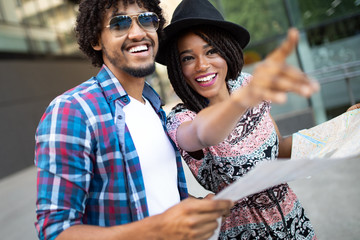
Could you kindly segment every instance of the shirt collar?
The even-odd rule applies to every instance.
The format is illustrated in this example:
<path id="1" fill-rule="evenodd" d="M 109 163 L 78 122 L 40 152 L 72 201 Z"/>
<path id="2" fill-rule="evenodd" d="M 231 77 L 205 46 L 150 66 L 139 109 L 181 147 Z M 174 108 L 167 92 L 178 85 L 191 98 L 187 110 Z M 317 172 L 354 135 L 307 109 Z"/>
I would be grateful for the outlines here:
<path id="1" fill-rule="evenodd" d="M 116 100 L 121 98 L 122 101 L 125 105 L 129 103 L 129 99 L 128 95 L 123 87 L 119 81 L 107 66 L 104 64 L 100 70 L 96 78 L 102 89 L 106 98 L 109 103 Z M 159 96 L 153 88 L 146 82 L 145 83 L 143 91 L 143 96 L 148 99 L 157 112 L 158 112 L 161 106 L 161 101 Z M 125 102 L 124 99 L 128 99 Z"/>

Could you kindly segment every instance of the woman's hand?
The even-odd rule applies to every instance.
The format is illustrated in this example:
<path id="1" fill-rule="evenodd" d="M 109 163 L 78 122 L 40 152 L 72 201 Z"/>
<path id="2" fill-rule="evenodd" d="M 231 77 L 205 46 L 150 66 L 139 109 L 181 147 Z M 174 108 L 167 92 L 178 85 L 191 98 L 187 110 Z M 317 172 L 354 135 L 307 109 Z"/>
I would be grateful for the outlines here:
<path id="1" fill-rule="evenodd" d="M 349 109 L 348 107 L 347 111 L 351 111 L 356 109 L 360 109 L 360 103 L 356 103 L 358 104 L 352 105 Z"/>
<path id="2" fill-rule="evenodd" d="M 234 92 L 233 97 L 238 97 L 238 101 L 242 106 L 249 107 L 255 106 L 265 99 L 276 103 L 283 103 L 287 100 L 286 92 L 293 92 L 305 97 L 310 97 L 315 92 L 319 90 L 319 85 L 308 77 L 306 74 L 299 69 L 289 65 L 286 63 L 286 59 L 295 49 L 300 35 L 296 29 L 290 29 L 286 38 L 282 44 L 271 53 L 261 62 L 257 65 L 253 73 L 253 78 L 249 85 Z"/>

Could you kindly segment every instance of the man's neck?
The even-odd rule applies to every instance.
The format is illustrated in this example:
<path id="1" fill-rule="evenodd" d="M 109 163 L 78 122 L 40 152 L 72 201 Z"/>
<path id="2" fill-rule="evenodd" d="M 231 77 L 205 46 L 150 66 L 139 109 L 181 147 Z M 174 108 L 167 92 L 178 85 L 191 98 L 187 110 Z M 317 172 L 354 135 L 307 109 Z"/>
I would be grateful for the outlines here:
<path id="1" fill-rule="evenodd" d="M 110 69 L 118 80 L 128 95 L 137 100 L 143 103 L 145 103 L 143 98 L 142 97 L 143 90 L 145 81 L 145 78 L 140 78 L 134 77 L 125 72 L 120 70 L 114 71 L 114 69 Z"/>
<path id="2" fill-rule="evenodd" d="M 142 96 L 144 86 L 145 78 L 133 78 L 132 76 L 132 79 L 119 79 L 119 81 L 127 93 L 127 94 L 140 102 L 145 103 L 145 102 Z"/>

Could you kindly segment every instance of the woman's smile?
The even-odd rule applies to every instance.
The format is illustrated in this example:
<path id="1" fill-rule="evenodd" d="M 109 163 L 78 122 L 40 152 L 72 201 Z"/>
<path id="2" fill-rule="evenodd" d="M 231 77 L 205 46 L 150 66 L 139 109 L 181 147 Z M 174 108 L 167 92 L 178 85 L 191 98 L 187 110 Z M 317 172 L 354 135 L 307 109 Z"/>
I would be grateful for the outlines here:
<path id="1" fill-rule="evenodd" d="M 215 83 L 217 76 L 217 74 L 215 73 L 210 73 L 212 74 L 208 74 L 204 76 L 201 76 L 195 79 L 196 83 L 197 81 L 199 85 L 203 87 L 207 87 L 210 86 Z"/>

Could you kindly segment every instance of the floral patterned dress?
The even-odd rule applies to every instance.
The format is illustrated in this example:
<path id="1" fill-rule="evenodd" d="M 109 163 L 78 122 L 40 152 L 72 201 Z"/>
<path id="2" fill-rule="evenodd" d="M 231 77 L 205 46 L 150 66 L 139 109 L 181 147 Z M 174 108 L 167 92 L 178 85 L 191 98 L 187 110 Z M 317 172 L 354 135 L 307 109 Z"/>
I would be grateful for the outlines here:
<path id="1" fill-rule="evenodd" d="M 270 114 L 270 105 L 267 101 L 258 106 L 248 110 L 242 117 L 233 131 L 225 140 L 217 145 L 202 150 L 204 156 L 199 160 L 192 157 L 185 151 L 180 149 L 182 156 L 198 182 L 207 190 L 217 193 L 236 180 L 240 178 L 254 167 L 258 162 L 272 160 L 277 157 L 279 141 Z M 282 184 L 246 197 L 236 202 L 229 215 L 222 223 L 219 239 L 317 239 L 312 226 L 304 211 L 297 197 L 287 184 Z M 180 103 L 174 108 L 168 116 L 167 126 L 170 136 L 177 145 L 176 132 L 182 122 L 194 120 L 196 113 L 187 109 Z M 228 87 L 231 92 L 238 88 L 247 84 L 252 76 L 243 72 L 237 79 L 228 82 Z"/>

